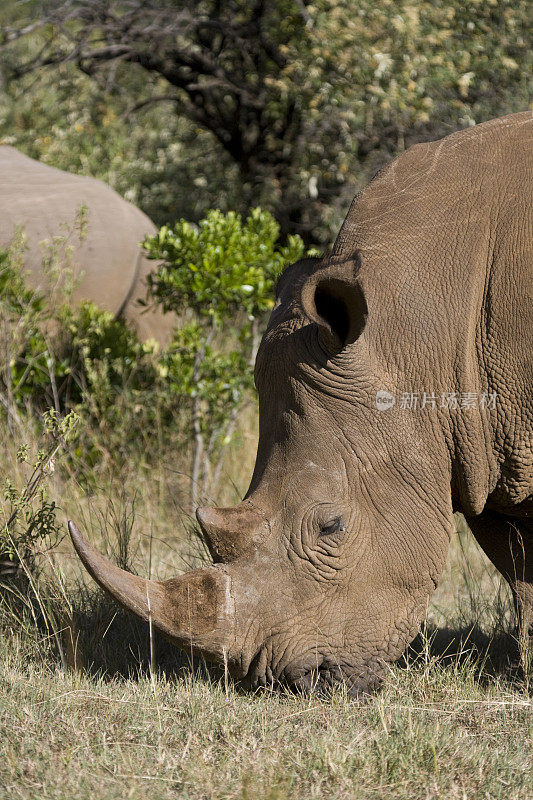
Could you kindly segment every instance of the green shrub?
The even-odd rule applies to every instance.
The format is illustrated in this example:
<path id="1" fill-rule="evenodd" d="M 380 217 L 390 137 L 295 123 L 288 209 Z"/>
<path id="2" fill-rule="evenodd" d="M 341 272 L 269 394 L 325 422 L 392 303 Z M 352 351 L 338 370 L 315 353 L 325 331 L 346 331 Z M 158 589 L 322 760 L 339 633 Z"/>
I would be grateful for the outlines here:
<path id="1" fill-rule="evenodd" d="M 244 221 L 238 213 L 213 210 L 196 226 L 182 219 L 172 228 L 164 225 L 155 236 L 145 238 L 145 248 L 149 257 L 161 262 L 148 278 L 149 298 L 166 311 L 174 311 L 188 321 L 176 333 L 168 351 L 162 355 L 159 367 L 168 379 L 174 396 L 188 398 L 190 413 L 188 422 L 193 449 L 191 469 L 191 506 L 195 506 L 199 497 L 216 486 L 220 470 L 220 453 L 233 437 L 238 413 L 253 386 L 252 374 L 262 323 L 273 304 L 275 282 L 283 268 L 303 255 L 305 246 L 299 236 L 290 236 L 285 246 L 278 245 L 279 226 L 271 214 L 256 207 Z"/>
<path id="2" fill-rule="evenodd" d="M 133 401 L 135 395 L 148 389 L 157 379 L 155 355 L 155 342 L 140 342 L 136 333 L 125 321 L 115 319 L 112 314 L 99 308 L 94 303 L 86 301 L 74 308 L 63 306 L 58 317 L 60 324 L 57 343 L 68 385 L 65 389 L 65 400 L 68 406 L 84 405 L 86 412 L 90 413 L 94 421 L 104 418 L 114 411 L 118 395 L 126 394 Z"/>
<path id="3" fill-rule="evenodd" d="M 1 347 L 0 370 L 0 400 L 7 415 L 8 424 L 11 428 L 18 418 L 16 409 L 28 395 L 32 395 L 36 390 L 42 392 L 48 381 L 44 376 L 47 370 L 47 346 L 42 332 L 50 317 L 46 304 L 46 299 L 43 295 L 28 288 L 23 270 L 24 240 L 21 232 L 17 230 L 10 249 L 0 251 L 0 337 Z"/>
<path id="4" fill-rule="evenodd" d="M 166 310 L 181 312 L 190 308 L 203 321 L 208 320 L 219 326 L 226 326 L 228 317 L 243 313 L 251 321 L 270 309 L 273 304 L 273 290 L 276 279 L 285 266 L 303 256 L 304 246 L 300 236 L 290 236 L 286 246 L 278 246 L 280 227 L 270 213 L 254 208 L 246 220 L 234 212 L 224 213 L 212 209 L 197 226 L 181 219 L 173 228 L 164 225 L 155 236 L 146 238 L 145 247 L 150 258 L 158 259 L 163 262 L 148 279 L 150 295 Z"/>
<path id="5" fill-rule="evenodd" d="M 3 485 L 3 502 L 0 507 L 0 576 L 11 573 L 10 564 L 16 569 L 30 569 L 39 548 L 53 546 L 59 536 L 61 527 L 56 518 L 57 509 L 55 502 L 48 497 L 45 484 L 47 476 L 54 472 L 57 456 L 62 447 L 72 442 L 75 437 L 79 419 L 73 411 L 62 419 L 55 411 L 51 410 L 42 417 L 43 429 L 41 440 L 42 445 L 34 455 L 30 456 L 30 444 L 23 444 L 18 451 L 18 460 L 27 467 L 28 474 L 22 490 L 18 488 L 7 478 Z"/>
<path id="6" fill-rule="evenodd" d="M 19 235 L 9 250 L 0 252 L 0 337 L 5 355 L 0 372 L 0 400 L 12 429 L 18 426 L 22 431 L 21 418 L 29 412 L 40 426 L 40 414 L 51 406 L 58 415 L 75 411 L 82 420 L 76 449 L 70 451 L 78 475 L 85 465 L 87 477 L 104 454 L 116 462 L 127 462 L 136 450 L 149 462 L 161 456 L 155 444 L 175 445 L 190 454 L 191 506 L 217 486 L 226 448 L 236 433 L 238 415 L 253 391 L 253 366 L 263 323 L 273 303 L 273 286 L 281 270 L 304 253 L 304 243 L 295 235 L 283 246 L 278 245 L 279 227 L 270 214 L 254 208 L 246 220 L 232 212 L 225 215 L 214 209 L 196 226 L 183 220 L 145 240 L 148 256 L 159 261 L 148 281 L 147 303 L 160 305 L 164 311 L 175 311 L 181 321 L 169 345 L 161 351 L 153 341 L 141 342 L 131 326 L 87 301 L 76 307 L 69 301 L 73 284 L 65 242 L 69 237 L 56 237 L 46 255 L 42 270 L 55 276 L 52 284 L 63 288 L 53 296 L 30 291 L 24 278 L 24 239 Z"/>

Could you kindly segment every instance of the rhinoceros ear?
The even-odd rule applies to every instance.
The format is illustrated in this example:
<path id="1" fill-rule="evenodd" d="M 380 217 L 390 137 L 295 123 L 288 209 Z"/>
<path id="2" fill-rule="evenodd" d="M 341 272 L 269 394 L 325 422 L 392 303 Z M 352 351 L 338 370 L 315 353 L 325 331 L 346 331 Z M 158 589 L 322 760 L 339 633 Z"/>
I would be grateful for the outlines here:
<path id="1" fill-rule="evenodd" d="M 342 264 L 328 265 L 318 270 L 306 280 L 302 288 L 301 300 L 303 309 L 307 316 L 319 326 L 320 340 L 326 350 L 337 352 L 356 340 L 364 329 L 367 313 L 367 306 L 362 288 L 357 277 L 359 262 L 354 260 Z"/>

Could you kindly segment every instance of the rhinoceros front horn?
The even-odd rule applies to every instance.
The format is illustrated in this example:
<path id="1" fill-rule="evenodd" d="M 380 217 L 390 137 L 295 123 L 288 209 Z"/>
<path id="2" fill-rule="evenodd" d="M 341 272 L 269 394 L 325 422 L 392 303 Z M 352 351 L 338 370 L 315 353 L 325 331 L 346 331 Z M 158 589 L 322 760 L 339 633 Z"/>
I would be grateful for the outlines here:
<path id="1" fill-rule="evenodd" d="M 121 569 L 99 553 L 86 541 L 74 523 L 69 521 L 68 528 L 75 548 L 85 567 L 97 583 L 125 608 L 144 620 L 148 621 L 174 643 L 188 650 L 193 649 L 216 660 L 224 659 L 228 640 L 232 632 L 234 621 L 234 610 L 229 576 L 220 569 L 215 567 L 193 571 L 177 578 L 164 581 L 147 580 Z"/>

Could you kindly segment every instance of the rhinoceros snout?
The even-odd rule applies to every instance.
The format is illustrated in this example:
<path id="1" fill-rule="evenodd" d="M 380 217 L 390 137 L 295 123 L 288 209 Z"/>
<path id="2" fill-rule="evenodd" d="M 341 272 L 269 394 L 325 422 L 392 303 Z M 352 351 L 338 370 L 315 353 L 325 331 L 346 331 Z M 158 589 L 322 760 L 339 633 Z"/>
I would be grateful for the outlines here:
<path id="1" fill-rule="evenodd" d="M 274 670 L 267 657 L 267 647 L 262 647 L 251 660 L 246 674 L 241 680 L 242 685 L 252 690 L 261 689 L 287 688 L 299 694 L 327 699 L 336 691 L 345 691 L 350 698 L 362 702 L 368 701 L 372 695 L 381 688 L 384 676 L 382 664 L 377 661 L 355 667 L 347 663 L 343 664 L 341 660 L 315 653 L 297 658 L 278 671 Z"/>
<path id="2" fill-rule="evenodd" d="M 338 664 L 332 664 L 324 660 L 320 666 L 315 669 L 303 672 L 295 679 L 289 682 L 289 686 L 297 692 L 306 695 L 313 695 L 327 699 L 336 691 L 345 691 L 350 698 L 362 702 L 367 702 L 374 693 L 381 687 L 383 680 L 382 674 L 375 669 L 364 668 L 360 670 L 353 670 Z"/>

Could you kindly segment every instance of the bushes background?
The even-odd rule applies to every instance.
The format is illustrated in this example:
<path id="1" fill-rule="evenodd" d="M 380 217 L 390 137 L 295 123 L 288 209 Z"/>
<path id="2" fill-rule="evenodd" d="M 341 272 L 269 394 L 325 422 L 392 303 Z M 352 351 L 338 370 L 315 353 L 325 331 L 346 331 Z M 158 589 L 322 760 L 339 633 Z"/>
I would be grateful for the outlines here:
<path id="1" fill-rule="evenodd" d="M 303 240 L 293 235 L 285 246 L 278 246 L 279 227 L 270 214 L 254 208 L 246 220 L 234 213 L 211 212 L 196 226 L 182 220 L 172 227 L 165 226 L 144 244 L 150 257 L 158 260 L 147 286 L 146 304 L 158 304 L 181 320 L 168 347 L 161 349 L 155 341 L 140 342 L 132 327 L 89 302 L 76 306 L 69 302 L 71 288 L 70 271 L 58 247 L 42 270 L 55 273 L 54 292 L 48 296 L 29 289 L 24 280 L 24 234 L 16 236 L 10 250 L 0 252 L 0 332 L 4 354 L 0 376 L 0 397 L 10 430 L 20 434 L 23 419 L 36 420 L 49 407 L 62 416 L 74 410 L 81 420 L 76 448 L 71 454 L 81 475 L 88 474 L 104 456 L 120 466 L 123 462 L 152 461 L 161 455 L 161 447 L 190 452 L 191 506 L 195 506 L 199 497 L 214 491 L 219 481 L 225 452 L 236 433 L 238 415 L 253 393 L 253 362 L 266 317 L 273 304 L 274 283 L 281 270 L 304 253 Z"/>
<path id="2" fill-rule="evenodd" d="M 284 235 L 299 233 L 307 243 L 323 245 L 332 241 L 353 195 L 380 166 L 413 142 L 430 140 L 496 116 L 528 109 L 532 99 L 533 51 L 530 2 L 524 0 L 266 0 L 262 2 L 201 0 L 192 4 L 181 0 L 111 0 L 50 0 L 6 1 L 0 11 L 1 78 L 0 107 L 0 140 L 54 166 L 103 178 L 161 225 L 182 217 L 196 222 L 212 208 L 242 212 L 259 205 L 275 214 Z"/>

